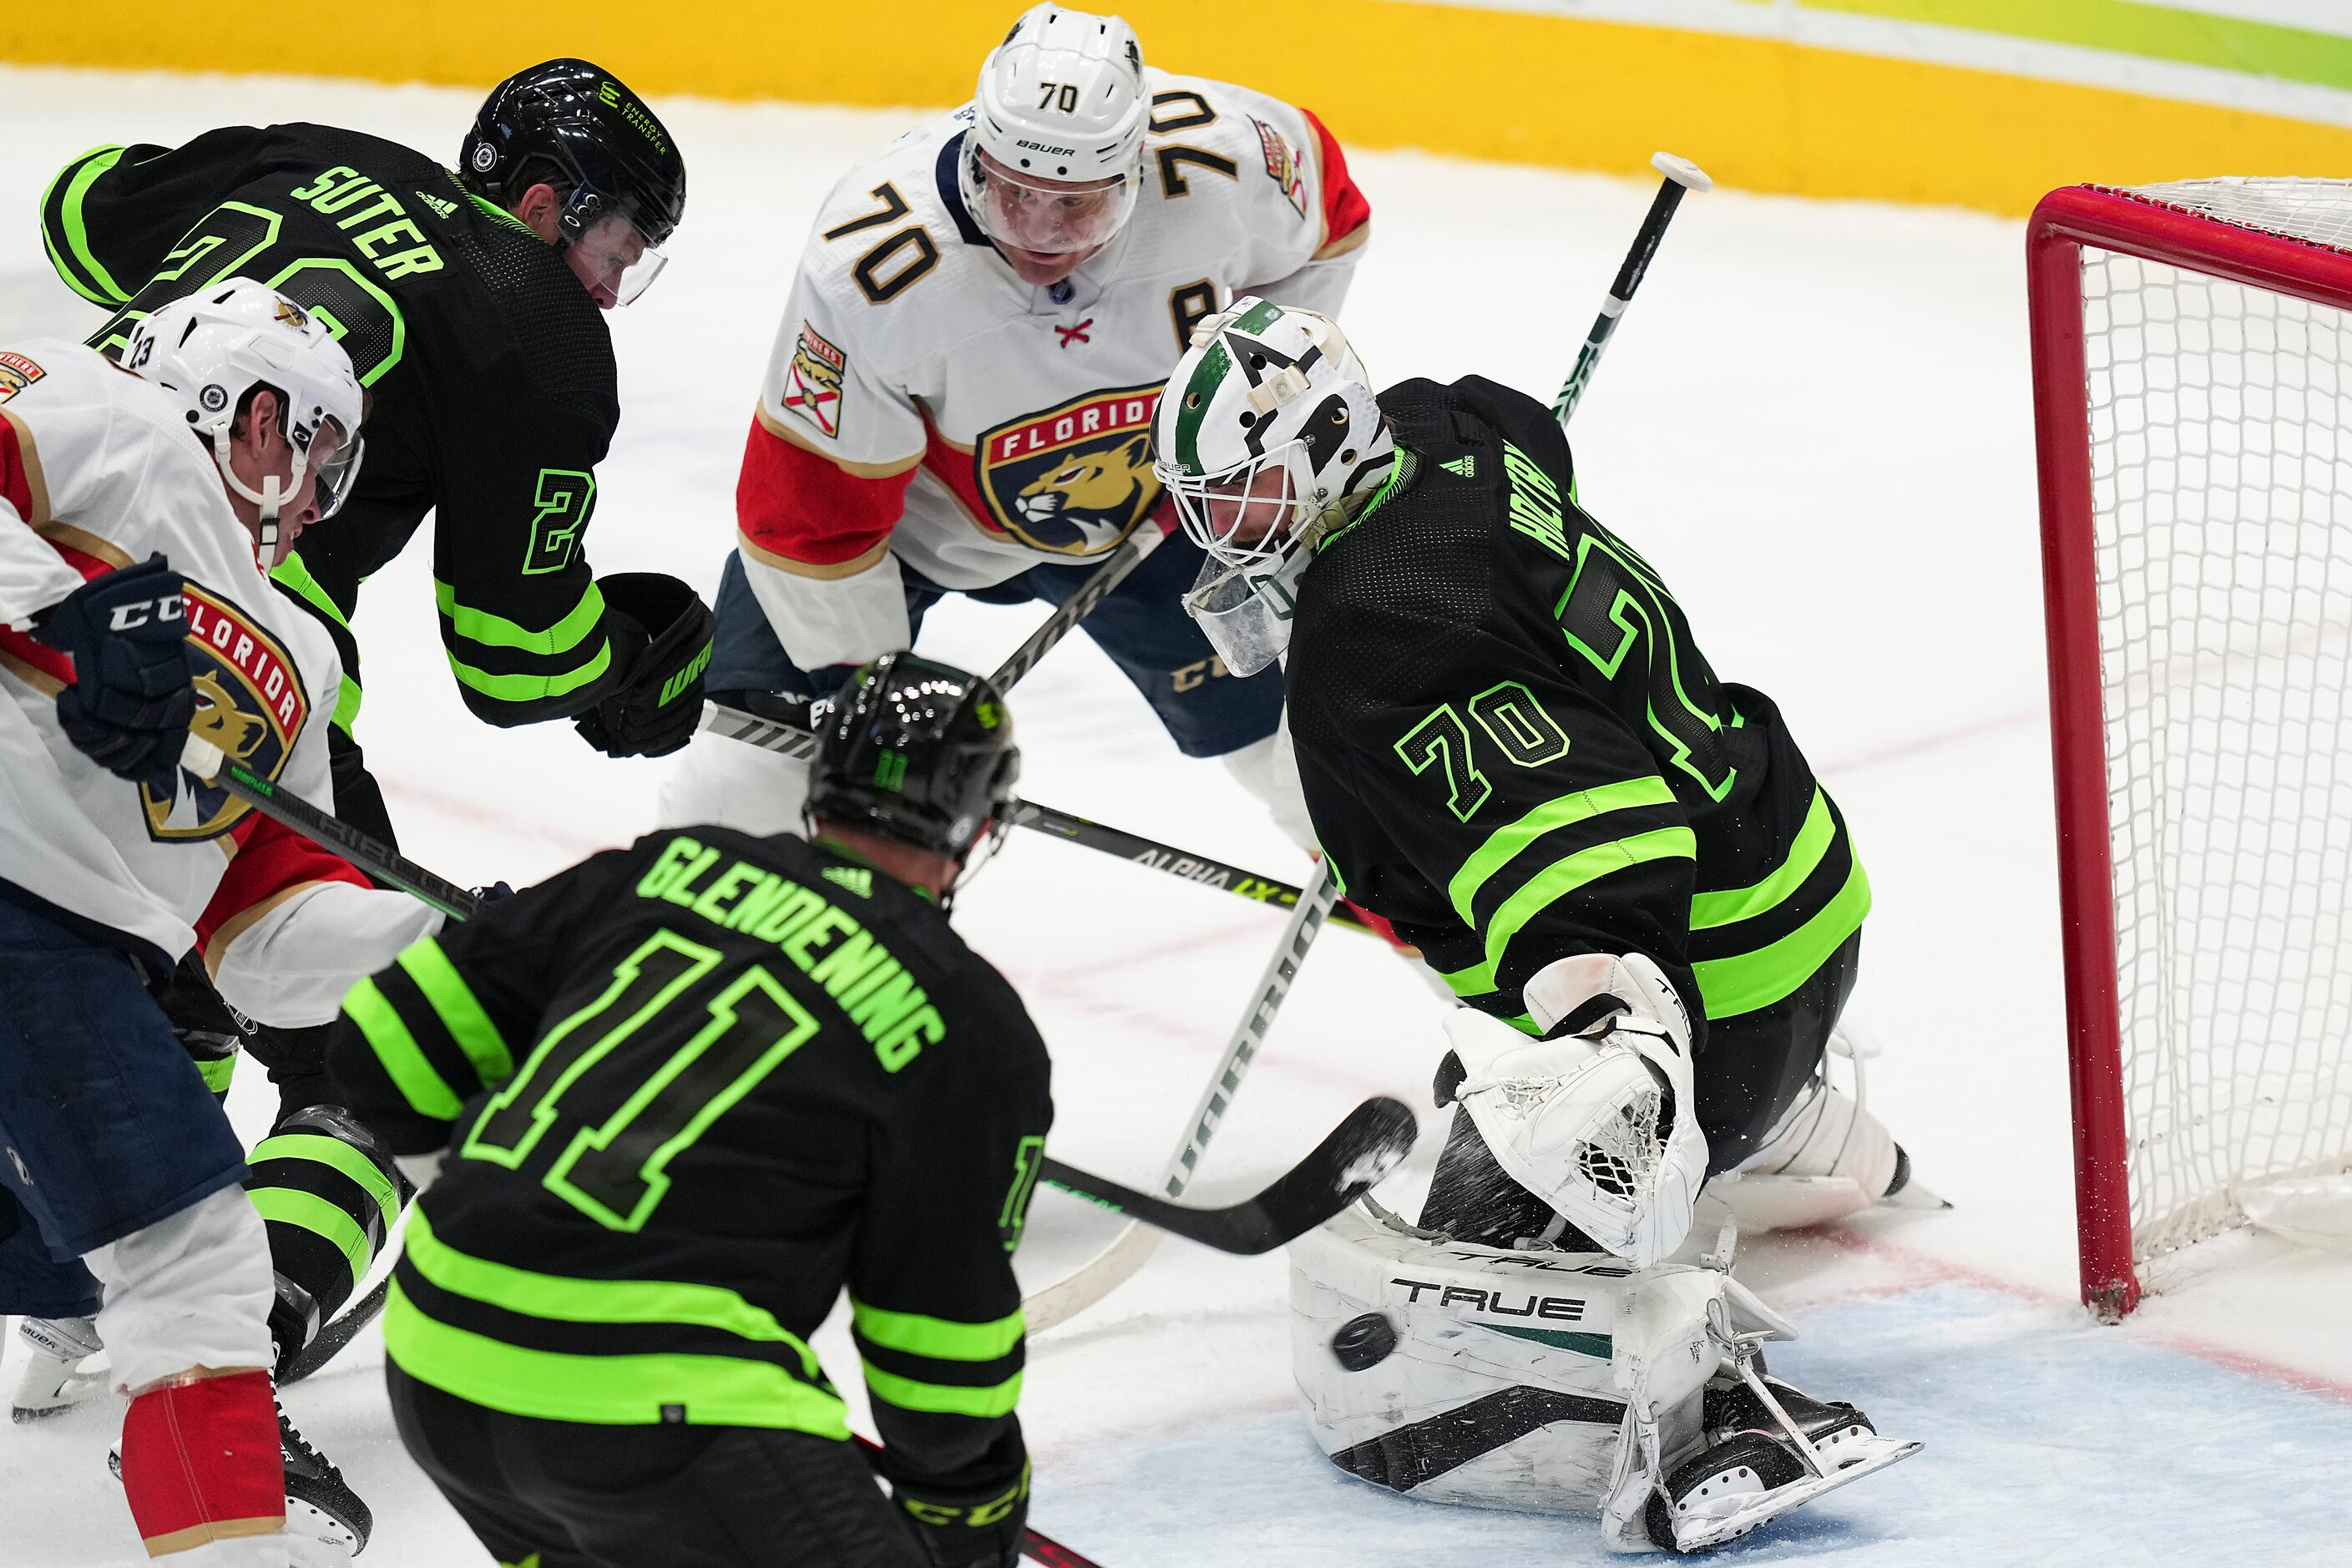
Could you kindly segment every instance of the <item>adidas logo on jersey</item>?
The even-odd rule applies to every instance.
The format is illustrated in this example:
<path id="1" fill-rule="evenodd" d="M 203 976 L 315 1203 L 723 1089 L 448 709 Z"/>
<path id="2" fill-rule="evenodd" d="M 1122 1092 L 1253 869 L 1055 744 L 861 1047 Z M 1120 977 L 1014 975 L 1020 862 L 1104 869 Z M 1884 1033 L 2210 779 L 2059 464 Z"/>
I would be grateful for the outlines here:
<path id="1" fill-rule="evenodd" d="M 872 890 L 872 871 L 860 868 L 835 867 L 826 868 L 822 874 L 824 879 L 846 889 L 861 899 L 870 899 Z"/>
<path id="2" fill-rule="evenodd" d="M 1443 462 L 1439 466 L 1444 470 L 1465 479 L 1475 479 L 1475 459 L 1474 454 L 1466 454 L 1459 458 Z"/>
<path id="3" fill-rule="evenodd" d="M 436 216 L 446 220 L 456 211 L 457 204 L 453 201 L 439 198 L 420 191 L 414 193 L 422 203 L 434 211 Z"/>

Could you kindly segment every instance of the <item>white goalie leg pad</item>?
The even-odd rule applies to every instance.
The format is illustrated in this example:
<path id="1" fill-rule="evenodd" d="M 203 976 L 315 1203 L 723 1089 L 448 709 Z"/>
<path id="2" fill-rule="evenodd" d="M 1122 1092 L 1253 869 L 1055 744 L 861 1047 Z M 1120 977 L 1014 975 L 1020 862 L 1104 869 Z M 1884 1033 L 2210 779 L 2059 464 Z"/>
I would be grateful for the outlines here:
<path id="1" fill-rule="evenodd" d="M 1898 1170 L 1899 1155 L 1894 1138 L 1883 1123 L 1838 1088 L 1818 1079 L 1738 1171 L 1720 1176 L 1708 1185 L 1707 1195 L 1723 1203 L 1745 1232 L 1759 1232 L 1832 1223 L 1871 1207 L 1885 1197 Z"/>
<path id="2" fill-rule="evenodd" d="M 1420 1233 L 1367 1202 L 1294 1243 L 1289 1250 L 1294 1371 L 1318 1444 L 1349 1474 L 1422 1500 L 1534 1512 L 1598 1517 L 1605 1542 L 1630 1551 L 1647 1544 L 1643 1513 L 1665 1468 L 1703 1446 L 1704 1390 L 1724 1372 L 1724 1331 L 1759 1338 L 1794 1337 L 1789 1326 L 1724 1273 L 1676 1265 L 1637 1270 L 1604 1255 L 1492 1249 Z"/>
<path id="3" fill-rule="evenodd" d="M 717 824 L 758 836 L 803 833 L 803 808 L 810 784 L 807 763 L 711 733 L 698 734 L 674 762 L 660 787 L 656 824 L 662 827 L 685 827 L 703 824 Z"/>
<path id="4" fill-rule="evenodd" d="M 1605 1255 L 1508 1252 L 1431 1237 L 1358 1205 L 1289 1247 L 1294 1370 L 1318 1441 L 1337 1466 L 1360 1479 L 1423 1500 L 1535 1512 L 1592 1516 L 1616 1470 L 1626 1410 L 1611 1356 L 1619 1288 L 1633 1271 Z"/>
<path id="5" fill-rule="evenodd" d="M 1524 990 L 1530 1014 L 1543 1027 L 1591 1015 L 1592 1022 L 1580 1033 L 1538 1041 L 1475 1009 L 1449 1014 L 1446 1031 L 1466 1075 L 1455 1091 L 1502 1169 L 1606 1250 L 1644 1268 L 1673 1254 L 1687 1234 L 1706 1164 L 1706 1142 L 1696 1126 L 1689 1027 L 1672 987 L 1654 963 L 1643 956 L 1592 955 L 1560 960 L 1538 973 Z"/>

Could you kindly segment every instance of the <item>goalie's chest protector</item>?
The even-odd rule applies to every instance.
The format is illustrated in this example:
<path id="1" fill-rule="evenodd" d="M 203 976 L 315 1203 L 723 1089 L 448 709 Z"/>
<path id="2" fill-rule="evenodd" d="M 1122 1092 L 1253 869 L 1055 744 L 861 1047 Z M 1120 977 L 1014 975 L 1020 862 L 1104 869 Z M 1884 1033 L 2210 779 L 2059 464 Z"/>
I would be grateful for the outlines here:
<path id="1" fill-rule="evenodd" d="M 960 197 L 957 172 L 971 110 L 958 110 L 906 137 L 838 185 L 819 217 L 774 346 L 761 413 L 772 430 L 862 476 L 914 471 L 891 548 L 912 566 L 948 587 L 983 587 L 1042 562 L 1079 561 L 1114 549 L 1159 503 L 1148 434 L 1162 383 L 1197 322 L 1245 287 L 1279 281 L 1307 264 L 1323 243 L 1317 129 L 1300 110 L 1243 89 L 1153 71 L 1154 121 L 1138 205 L 1117 237 L 1063 283 L 1040 288 L 1023 281 L 988 241 Z"/>
<path id="2" fill-rule="evenodd" d="M 184 602 L 198 708 L 192 730 L 256 772 L 323 805 L 331 801 L 322 737 L 302 737 L 333 705 L 341 670 L 325 632 L 263 577 L 211 460 L 160 392 L 80 344 L 59 341 L 21 344 L 0 355 L 0 490 L 57 563 L 86 579 L 162 554 L 189 581 Z M 0 878 L 68 912 L 175 956 L 185 950 L 253 816 L 246 804 L 182 769 L 169 794 L 107 773 L 75 749 L 57 724 L 56 695 L 75 678 L 71 659 L 19 631 L 0 631 Z"/>

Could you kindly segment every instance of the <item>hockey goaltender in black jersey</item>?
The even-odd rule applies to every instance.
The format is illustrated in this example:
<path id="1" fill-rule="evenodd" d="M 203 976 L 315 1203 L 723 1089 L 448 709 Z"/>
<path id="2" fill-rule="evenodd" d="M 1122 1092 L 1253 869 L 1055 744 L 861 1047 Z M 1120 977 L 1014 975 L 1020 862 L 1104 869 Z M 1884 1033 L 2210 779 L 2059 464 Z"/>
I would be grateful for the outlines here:
<path id="1" fill-rule="evenodd" d="M 383 1323 L 396 1410 L 411 1448 L 502 1563 L 914 1564 L 925 1559 L 845 1441 L 845 1407 L 806 1342 L 846 1285 L 887 1478 L 941 1563 L 1009 1563 L 1026 1504 L 1027 1460 L 1014 1408 L 1024 1363 L 1021 1299 L 1012 1265 L 1051 1116 L 1046 1053 L 1016 995 L 921 893 L 840 849 L 710 827 L 659 834 L 587 861 L 417 945 L 349 997 L 330 1058 L 359 1116 L 404 1155 L 449 1149 L 443 1173 L 417 1199 Z"/>
<path id="2" fill-rule="evenodd" d="M 180 146 L 102 146 L 68 163 L 47 189 L 41 213 L 47 251 L 63 280 L 115 314 L 89 341 L 116 353 L 131 324 L 157 304 L 236 275 L 266 280 L 333 325 L 372 400 L 364 455 L 352 493 L 331 526 L 310 532 L 272 574 L 330 625 L 345 672 L 333 721 L 346 742 L 360 703 L 361 658 L 350 628 L 361 583 L 403 551 L 428 511 L 436 511 L 432 569 L 446 655 L 465 703 L 480 719 L 503 727 L 584 714 L 647 679 L 646 647 L 691 599 L 680 584 L 652 595 L 657 607 L 621 600 L 667 580 L 632 574 L 598 586 L 583 547 L 597 500 L 596 474 L 619 419 L 615 363 L 603 313 L 560 249 L 480 192 L 499 187 L 394 142 L 350 130 L 299 123 L 212 130 Z M 683 209 L 683 169 L 658 122 L 626 90 L 583 61 L 554 61 L 513 79 L 492 96 L 467 145 L 471 163 L 504 123 L 522 153 L 548 148 L 593 161 L 601 135 L 614 168 L 643 166 L 625 207 L 656 245 Z M 344 743 L 337 748 L 341 812 L 383 836 L 391 826 Z M 615 754 L 684 744 L 691 716 L 673 737 L 603 736 Z M 515 103 L 539 115 L 515 127 Z M 659 145 L 622 147 L 615 135 Z"/>
<path id="3" fill-rule="evenodd" d="M 1697 1108 L 1714 1171 L 1739 1164 L 1810 1079 L 1848 985 L 1871 893 L 1843 823 L 1768 696 L 1716 678 L 1667 585 L 1637 552 L 1577 505 L 1569 446 L 1550 411 L 1526 395 L 1474 375 L 1449 386 L 1411 380 L 1379 395 L 1402 457 L 1392 487 L 1323 545 L 1300 584 L 1287 679 L 1289 719 L 1312 818 L 1350 897 L 1391 919 L 1465 1003 L 1528 1027 L 1521 987 L 1561 952 L 1643 953 L 1656 961 L 1683 994 L 1703 1063 Z M 1790 1039 L 1792 1021 L 1811 1050 L 1758 1049 L 1710 1034 Z"/>

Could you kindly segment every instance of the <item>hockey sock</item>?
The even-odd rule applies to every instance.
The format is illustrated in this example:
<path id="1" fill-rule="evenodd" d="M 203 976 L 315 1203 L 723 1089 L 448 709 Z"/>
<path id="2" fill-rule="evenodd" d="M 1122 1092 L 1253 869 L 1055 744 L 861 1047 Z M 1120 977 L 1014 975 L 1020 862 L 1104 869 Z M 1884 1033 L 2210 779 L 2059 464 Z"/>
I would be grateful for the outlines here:
<path id="1" fill-rule="evenodd" d="M 393 1161 L 369 1132 L 338 1107 L 318 1106 L 297 1111 L 281 1121 L 278 1131 L 253 1148 L 245 1187 L 266 1223 L 272 1265 L 280 1281 L 271 1325 L 283 1362 L 344 1304 L 380 1251 L 406 1195 Z"/>
<path id="2" fill-rule="evenodd" d="M 131 1510 L 151 1557 L 186 1552 L 214 1542 L 282 1534 L 285 1520 L 284 1478 L 276 1409 L 268 1374 L 254 1371 L 167 1383 L 132 1398 L 125 1416 L 121 1451 L 122 1480 Z"/>

